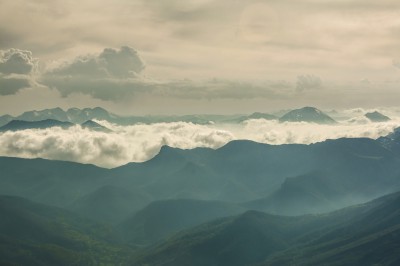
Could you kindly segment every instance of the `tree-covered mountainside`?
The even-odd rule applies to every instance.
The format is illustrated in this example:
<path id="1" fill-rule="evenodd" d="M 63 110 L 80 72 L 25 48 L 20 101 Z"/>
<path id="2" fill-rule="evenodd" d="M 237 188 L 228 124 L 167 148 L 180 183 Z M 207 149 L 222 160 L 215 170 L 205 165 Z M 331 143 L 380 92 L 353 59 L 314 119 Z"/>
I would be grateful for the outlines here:
<path id="1" fill-rule="evenodd" d="M 222 216 L 241 211 L 234 206 L 219 202 L 176 201 L 155 203 L 128 220 L 135 223 L 134 227 L 118 228 L 118 232 L 110 227 L 92 221 L 60 208 L 36 203 L 19 197 L 9 196 L 0 196 L 0 258 L 1 265 L 173 265 L 290 265 L 294 264 L 299 265 L 396 265 L 400 260 L 400 193 L 398 192 L 367 203 L 348 207 L 331 213 L 297 216 L 278 216 L 255 211 L 247 211 L 238 215 L 218 219 L 196 226 L 191 215 L 201 216 L 204 222 L 210 219 L 209 213 L 218 212 Z M 159 238 L 158 244 L 146 247 L 142 245 L 129 246 L 121 233 L 142 240 L 137 230 L 142 226 L 143 233 L 163 236 L 186 223 L 186 229 L 166 238 Z M 162 222 L 166 219 L 170 220 L 166 223 Z"/>
<path id="2" fill-rule="evenodd" d="M 123 262 L 131 251 L 128 247 L 120 245 L 111 228 L 101 225 L 89 220 L 82 218 L 71 212 L 58 208 L 35 203 L 22 198 L 10 196 L 0 196 L 0 265 L 115 265 Z"/>
<path id="3" fill-rule="evenodd" d="M 247 209 L 237 204 L 214 201 L 207 201 L 178 199 L 176 200 L 166 200 L 153 202 L 121 223 L 118 228 L 121 233 L 128 242 L 138 245 L 146 245 L 153 244 L 180 231 L 214 219 L 238 214 L 243 212 Z"/>
<path id="4" fill-rule="evenodd" d="M 165 266 L 196 265 L 229 265 L 233 266 L 248 265 L 396 265 L 400 260 L 400 194 L 396 193 L 371 202 L 347 208 L 331 213 L 326 214 L 291 217 L 279 216 L 253 211 L 249 211 L 238 216 L 216 220 L 181 233 L 156 246 L 138 253 L 131 261 L 132 265 L 161 265 Z"/>

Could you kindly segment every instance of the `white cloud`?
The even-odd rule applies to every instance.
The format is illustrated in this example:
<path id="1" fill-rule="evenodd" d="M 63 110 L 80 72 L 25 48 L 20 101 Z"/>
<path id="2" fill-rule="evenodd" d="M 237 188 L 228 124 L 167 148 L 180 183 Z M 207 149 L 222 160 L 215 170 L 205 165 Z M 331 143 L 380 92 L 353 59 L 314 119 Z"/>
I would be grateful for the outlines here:
<path id="1" fill-rule="evenodd" d="M 215 149 L 220 147 L 232 140 L 239 139 L 247 139 L 263 143 L 276 144 L 299 143 L 306 144 L 343 137 L 361 137 L 376 138 L 390 133 L 395 128 L 400 126 L 400 120 L 396 119 L 383 123 L 373 123 L 366 121 L 362 123 L 354 123 L 350 121 L 343 122 L 336 125 L 320 125 L 304 123 L 282 123 L 260 119 L 258 120 L 250 120 L 238 125 L 217 124 L 203 125 L 182 122 L 168 123 L 161 123 L 146 125 L 119 126 L 103 121 L 99 122 L 113 130 L 111 133 L 95 132 L 76 126 L 66 130 L 55 128 L 43 130 L 29 130 L 0 133 L 0 155 L 30 158 L 36 157 L 90 163 L 105 167 L 113 167 L 125 164 L 129 162 L 140 162 L 145 161 L 155 156 L 163 145 L 185 149 L 191 149 L 197 147 L 207 147 Z"/>
<path id="2" fill-rule="evenodd" d="M 32 57 L 32 53 L 30 51 L 15 49 L 10 49 L 6 50 L 0 50 L 0 95 L 9 95 L 17 93 L 21 89 L 30 87 L 33 82 L 32 76 L 37 70 L 38 64 L 38 60 Z"/>
<path id="3" fill-rule="evenodd" d="M 66 130 L 59 128 L 54 128 L 43 130 L 27 130 L 15 132 L 10 132 L 0 133 L 0 154 L 6 156 L 13 156 L 30 158 L 35 157 L 91 163 L 106 167 L 111 167 L 121 165 L 133 161 L 145 161 L 157 154 L 162 145 L 167 145 L 187 149 L 198 147 L 203 147 L 218 148 L 234 138 L 230 132 L 214 128 L 188 123 L 179 122 L 177 123 L 162 123 L 150 125 L 121 126 L 117 126 L 106 123 L 115 132 L 109 133 L 95 132 L 76 126 Z"/>

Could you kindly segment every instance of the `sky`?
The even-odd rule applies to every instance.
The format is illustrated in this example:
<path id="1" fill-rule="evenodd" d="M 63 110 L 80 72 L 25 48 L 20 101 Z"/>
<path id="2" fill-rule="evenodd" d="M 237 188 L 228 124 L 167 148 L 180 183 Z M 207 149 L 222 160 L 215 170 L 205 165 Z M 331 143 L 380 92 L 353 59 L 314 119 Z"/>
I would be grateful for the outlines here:
<path id="1" fill-rule="evenodd" d="M 269 112 L 274 110 L 312 106 L 324 109 L 364 107 L 368 108 L 397 106 L 400 98 L 400 2 L 396 0 L 241 0 L 154 0 L 83 0 L 79 1 L 65 0 L 0 0 L 0 114 L 16 114 L 33 109 L 101 106 L 118 114 L 156 114 L 231 113 Z"/>

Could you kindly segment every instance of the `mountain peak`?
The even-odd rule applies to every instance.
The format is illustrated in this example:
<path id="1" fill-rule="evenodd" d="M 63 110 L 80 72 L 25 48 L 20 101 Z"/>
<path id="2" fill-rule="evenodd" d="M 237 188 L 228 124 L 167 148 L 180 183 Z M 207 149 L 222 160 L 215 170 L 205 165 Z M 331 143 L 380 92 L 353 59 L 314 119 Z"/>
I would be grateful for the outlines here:
<path id="1" fill-rule="evenodd" d="M 284 115 L 278 120 L 281 122 L 310 122 L 320 124 L 332 124 L 336 123 L 336 121 L 324 113 L 320 110 L 314 107 L 310 107 L 308 106 L 298 109 L 297 109 L 290 111 Z"/>
<path id="2" fill-rule="evenodd" d="M 365 118 L 366 117 L 372 122 L 385 122 L 391 120 L 390 118 L 384 115 L 377 111 L 373 111 L 375 112 L 369 112 L 365 114 Z"/>
<path id="3" fill-rule="evenodd" d="M 106 127 L 103 126 L 98 123 L 93 121 L 94 120 L 87 120 L 87 121 L 81 124 L 82 129 L 83 128 L 87 128 L 95 131 L 110 132 L 112 131 Z"/>

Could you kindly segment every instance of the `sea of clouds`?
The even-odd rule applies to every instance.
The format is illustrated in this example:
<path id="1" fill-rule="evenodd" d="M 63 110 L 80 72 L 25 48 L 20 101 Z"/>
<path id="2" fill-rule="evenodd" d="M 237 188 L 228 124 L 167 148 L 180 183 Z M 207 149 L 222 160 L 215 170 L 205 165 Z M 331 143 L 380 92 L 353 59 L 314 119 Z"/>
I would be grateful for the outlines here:
<path id="1" fill-rule="evenodd" d="M 344 120 L 335 125 L 320 125 L 302 122 L 296 123 L 281 123 L 274 121 L 261 119 L 249 120 L 239 124 L 217 124 L 201 125 L 184 122 L 141 124 L 126 126 L 115 125 L 104 121 L 96 121 L 112 130 L 110 133 L 93 131 L 76 126 L 66 129 L 56 127 L 42 130 L 25 130 L 13 132 L 9 131 L 0 133 L 0 156 L 7 156 L 27 158 L 42 158 L 94 164 L 102 167 L 113 168 L 131 162 L 142 162 L 150 159 L 155 156 L 163 145 L 184 149 L 190 149 L 198 147 L 207 147 L 216 149 L 233 140 L 242 139 L 252 140 L 257 142 L 277 145 L 294 143 L 309 144 L 326 140 L 346 137 L 350 138 L 365 137 L 374 139 L 391 133 L 395 128 L 400 127 L 400 119 L 393 119 L 387 122 L 373 123 L 361 116 L 355 117 Z"/>

